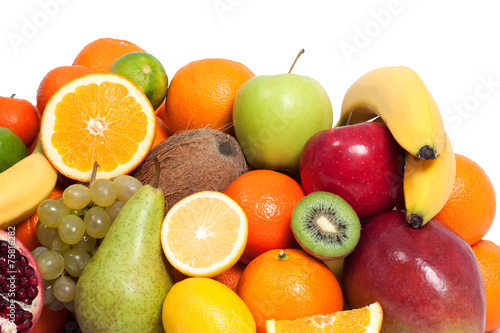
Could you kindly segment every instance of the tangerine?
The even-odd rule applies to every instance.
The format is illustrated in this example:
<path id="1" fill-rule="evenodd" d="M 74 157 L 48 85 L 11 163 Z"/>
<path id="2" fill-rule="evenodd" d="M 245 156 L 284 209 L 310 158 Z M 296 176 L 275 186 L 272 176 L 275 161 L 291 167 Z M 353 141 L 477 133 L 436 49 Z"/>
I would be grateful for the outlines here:
<path id="1" fill-rule="evenodd" d="M 233 103 L 237 92 L 244 82 L 255 76 L 247 67 L 240 63 L 232 60 L 216 58 L 210 58 L 191 62 L 179 69 L 172 79 L 169 87 L 165 105 L 166 117 L 170 119 L 172 125 L 171 127 L 174 132 L 190 129 L 206 128 L 207 127 L 233 134 L 232 117 Z"/>
<path id="2" fill-rule="evenodd" d="M 500 246 L 489 240 L 483 239 L 472 245 L 472 249 L 477 260 L 481 271 L 485 288 L 486 302 L 486 319 L 485 332 L 490 332 L 500 327 Z"/>
<path id="3" fill-rule="evenodd" d="M 274 249 L 259 255 L 246 266 L 239 281 L 236 291 L 250 309 L 257 325 L 257 333 L 266 332 L 265 327 L 266 320 L 292 320 L 309 316 L 324 314 L 324 315 L 343 310 L 343 301 L 341 288 L 334 275 L 323 262 L 310 256 L 304 251 L 300 249 Z"/>
<path id="4" fill-rule="evenodd" d="M 100 38 L 93 41 L 88 44 L 79 52 L 72 65 L 80 65 L 91 69 L 99 73 L 108 73 L 112 65 L 117 59 L 126 54 L 133 52 L 145 52 L 145 50 L 135 44 L 125 40 L 110 38 Z"/>
<path id="5" fill-rule="evenodd" d="M 56 311 L 51 310 L 48 306 L 44 306 L 40 317 L 36 325 L 32 328 L 31 333 L 56 333 L 64 331 L 65 326 L 69 318 L 70 313 L 66 308 Z"/>
<path id="6" fill-rule="evenodd" d="M 240 261 L 246 264 L 259 255 L 271 249 L 298 247 L 291 229 L 291 217 L 294 207 L 305 195 L 301 186 L 291 177 L 276 171 L 263 169 L 249 171 L 235 179 L 226 189 L 225 193 L 238 203 L 243 208 L 248 220 L 248 238 L 246 247 Z"/>
<path id="7" fill-rule="evenodd" d="M 36 105 L 40 116 L 42 116 L 46 105 L 54 93 L 62 87 L 73 80 L 88 74 L 94 73 L 94 70 L 83 66 L 74 65 L 72 66 L 62 66 L 54 68 L 46 74 L 38 86 L 36 100 Z"/>
<path id="8" fill-rule="evenodd" d="M 9 97 L 0 97 L 0 127 L 10 128 L 23 142 L 26 147 L 30 146 L 37 136 L 39 131 L 40 125 L 39 116 L 35 107 L 28 101 L 24 99 L 15 98 L 15 93 Z"/>
<path id="9" fill-rule="evenodd" d="M 485 236 L 492 224 L 496 213 L 496 201 L 495 192 L 491 181 L 485 171 L 475 162 L 469 158 L 459 154 L 455 154 L 456 160 L 456 174 L 452 192 L 446 203 L 442 209 L 434 218 L 442 222 L 452 229 L 470 245 L 474 244 Z"/>

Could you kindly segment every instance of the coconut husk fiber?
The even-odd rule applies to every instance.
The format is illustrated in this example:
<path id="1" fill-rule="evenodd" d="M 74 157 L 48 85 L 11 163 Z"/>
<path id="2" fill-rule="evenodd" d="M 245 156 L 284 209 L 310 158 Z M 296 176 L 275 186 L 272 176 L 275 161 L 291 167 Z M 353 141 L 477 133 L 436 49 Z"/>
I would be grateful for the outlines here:
<path id="1" fill-rule="evenodd" d="M 208 128 L 188 130 L 176 133 L 153 148 L 142 163 L 131 174 L 145 184 L 151 184 L 155 174 L 154 156 L 158 160 L 160 167 L 160 173 L 158 187 L 163 190 L 165 199 L 165 214 L 176 202 L 189 195 L 201 191 L 213 191 L 224 192 L 231 182 L 244 173 L 248 171 L 248 166 L 240 146 L 234 137 L 217 130 Z"/>

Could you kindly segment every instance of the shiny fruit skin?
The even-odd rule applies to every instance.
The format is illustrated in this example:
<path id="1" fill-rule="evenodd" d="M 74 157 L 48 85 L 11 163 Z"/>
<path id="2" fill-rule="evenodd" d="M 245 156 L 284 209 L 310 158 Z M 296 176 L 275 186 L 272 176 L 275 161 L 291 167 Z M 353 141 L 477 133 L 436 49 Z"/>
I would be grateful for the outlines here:
<path id="1" fill-rule="evenodd" d="M 386 126 L 371 122 L 334 128 L 323 131 L 316 134 L 308 140 L 301 155 L 300 168 L 300 175 L 306 195 L 318 191 L 330 192 L 338 195 L 348 202 L 360 218 L 370 217 L 387 210 L 392 209 L 402 198 L 403 188 L 404 150 L 397 144 Z"/>
<path id="2" fill-rule="evenodd" d="M 404 211 L 388 211 L 374 217 L 364 224 L 360 240 L 355 250 L 345 260 L 343 274 L 343 283 L 346 300 L 351 308 L 368 305 L 373 301 L 379 301 L 384 311 L 384 320 L 381 332 L 452 332 L 483 333 L 485 325 L 485 294 L 480 270 L 470 246 L 451 230 L 433 221 L 418 229 L 412 228 L 406 221 Z"/>

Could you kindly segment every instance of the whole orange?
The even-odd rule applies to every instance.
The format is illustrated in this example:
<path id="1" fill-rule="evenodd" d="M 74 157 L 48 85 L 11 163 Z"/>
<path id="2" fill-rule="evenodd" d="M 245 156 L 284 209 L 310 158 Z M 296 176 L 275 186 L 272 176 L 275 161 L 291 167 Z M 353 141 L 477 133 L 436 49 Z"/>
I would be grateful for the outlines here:
<path id="1" fill-rule="evenodd" d="M 334 275 L 324 263 L 312 257 L 300 249 L 275 249 L 262 254 L 250 262 L 244 270 L 238 284 L 236 291 L 249 308 L 256 322 L 258 333 L 265 332 L 265 321 L 269 319 L 295 319 L 318 314 L 329 314 L 343 309 L 342 291 Z"/>
<path id="2" fill-rule="evenodd" d="M 46 105 L 52 95 L 65 85 L 75 79 L 88 74 L 95 73 L 92 69 L 82 66 L 74 65 L 72 66 L 63 66 L 57 67 L 49 71 L 44 77 L 38 86 L 36 100 L 38 111 L 42 116 Z"/>
<path id="3" fill-rule="evenodd" d="M 45 305 L 42 310 L 42 313 L 37 323 L 30 332 L 33 333 L 56 333 L 64 331 L 64 328 L 69 318 L 69 312 L 65 307 L 61 310 L 55 311 L 52 310 Z"/>
<path id="4" fill-rule="evenodd" d="M 146 52 L 142 48 L 129 41 L 111 38 L 102 38 L 95 40 L 88 44 L 79 52 L 72 65 L 80 65 L 92 69 L 98 73 L 108 73 L 112 65 L 117 59 L 126 54 L 132 52 Z"/>
<path id="5" fill-rule="evenodd" d="M 179 69 L 172 78 L 167 94 L 165 107 L 166 115 L 170 120 L 174 132 L 190 129 L 206 128 L 207 127 L 223 131 L 227 133 L 233 133 L 232 116 L 233 103 L 237 92 L 243 83 L 255 76 L 247 67 L 240 63 L 232 60 L 216 58 L 210 58 L 191 62 Z"/>
<path id="6" fill-rule="evenodd" d="M 37 237 L 36 231 L 36 227 L 39 220 L 36 211 L 33 215 L 22 221 L 14 226 L 15 230 L 15 235 L 26 247 L 30 252 L 37 247 L 42 246 Z M 62 196 L 63 190 L 56 186 L 49 197 L 51 199 L 56 198 Z"/>
<path id="7" fill-rule="evenodd" d="M 472 245 L 481 239 L 489 230 L 493 222 L 496 211 L 496 198 L 494 189 L 491 181 L 483 169 L 475 162 L 469 158 L 459 154 L 455 154 L 456 160 L 456 175 L 451 195 L 443 208 L 434 218 L 442 222 L 452 229 L 470 245 Z"/>
<path id="8" fill-rule="evenodd" d="M 235 292 L 240 278 L 246 265 L 239 261 L 229 269 L 226 271 L 212 278 L 215 280 L 222 283 L 227 286 Z"/>
<path id="9" fill-rule="evenodd" d="M 491 241 L 483 239 L 474 244 L 472 248 L 478 262 L 482 275 L 485 288 L 486 302 L 486 323 L 485 332 L 490 332 L 500 327 L 500 246 Z"/>
<path id="10" fill-rule="evenodd" d="M 28 148 L 38 134 L 40 126 L 39 116 L 37 111 L 33 105 L 28 100 L 16 98 L 13 95 L 9 97 L 0 97 L 0 127 L 5 127 L 15 132 Z"/>
<path id="11" fill-rule="evenodd" d="M 246 264 L 259 255 L 271 249 L 298 247 L 291 228 L 291 217 L 294 207 L 305 195 L 301 186 L 291 177 L 276 171 L 263 169 L 250 171 L 238 177 L 226 188 L 225 193 L 239 204 L 247 215 L 248 223 L 248 236 L 246 248 L 239 261 Z"/>

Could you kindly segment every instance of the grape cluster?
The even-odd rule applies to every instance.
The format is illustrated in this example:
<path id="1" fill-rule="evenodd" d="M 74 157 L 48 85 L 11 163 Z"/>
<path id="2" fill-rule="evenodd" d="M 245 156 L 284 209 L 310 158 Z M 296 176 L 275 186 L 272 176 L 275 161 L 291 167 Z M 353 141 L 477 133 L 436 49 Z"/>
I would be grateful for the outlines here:
<path id="1" fill-rule="evenodd" d="M 130 197 L 142 187 L 142 182 L 129 175 L 121 175 L 112 180 L 102 179 L 97 179 L 91 182 L 89 186 L 78 183 L 68 186 L 59 198 L 44 200 L 39 206 L 37 212 L 39 220 L 36 232 L 38 239 L 43 246 L 35 248 L 32 253 L 37 262 L 43 281 L 45 295 L 43 303 L 53 310 L 58 310 L 64 307 L 71 311 L 75 311 L 73 303 L 76 281 L 106 235 L 111 225 L 121 209 Z"/>

